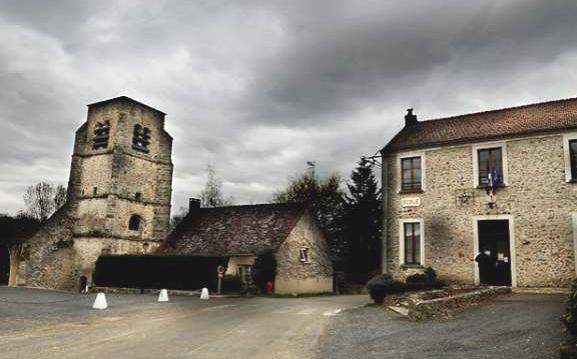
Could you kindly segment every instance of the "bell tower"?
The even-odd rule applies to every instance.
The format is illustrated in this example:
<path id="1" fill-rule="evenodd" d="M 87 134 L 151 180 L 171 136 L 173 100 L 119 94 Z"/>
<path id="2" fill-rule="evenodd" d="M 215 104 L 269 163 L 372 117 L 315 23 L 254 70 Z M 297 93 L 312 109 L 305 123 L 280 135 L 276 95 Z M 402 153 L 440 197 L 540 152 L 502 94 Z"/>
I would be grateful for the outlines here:
<path id="1" fill-rule="evenodd" d="M 87 120 L 76 132 L 68 189 L 71 215 L 74 219 L 73 231 L 74 247 L 78 257 L 78 270 L 89 278 L 99 255 L 106 254 L 146 253 L 154 250 L 167 235 L 169 225 L 173 166 L 171 160 L 172 138 L 164 129 L 165 113 L 127 97 L 123 96 L 88 105 Z"/>

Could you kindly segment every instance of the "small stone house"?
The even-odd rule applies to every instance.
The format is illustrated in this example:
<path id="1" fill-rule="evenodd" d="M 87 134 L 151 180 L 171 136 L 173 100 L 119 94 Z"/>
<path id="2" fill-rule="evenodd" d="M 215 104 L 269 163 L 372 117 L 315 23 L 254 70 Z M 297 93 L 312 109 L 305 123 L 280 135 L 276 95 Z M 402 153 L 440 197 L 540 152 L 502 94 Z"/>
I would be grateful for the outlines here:
<path id="1" fill-rule="evenodd" d="M 273 249 L 277 260 L 277 274 L 274 286 L 276 294 L 326 293 L 333 291 L 333 271 L 330 253 L 325 237 L 305 205 L 301 204 L 267 204 L 234 206 L 211 208 L 201 208 L 199 201 L 192 199 L 189 213 L 168 237 L 165 247 L 162 251 L 166 253 L 186 255 L 210 255 L 230 257 L 225 274 L 238 275 L 245 282 L 251 281 L 251 269 L 257 254 L 264 249 Z"/>
<path id="2" fill-rule="evenodd" d="M 576 276 L 577 228 L 577 99 L 566 99 L 419 122 L 410 109 L 405 117 L 405 127 L 381 150 L 384 211 L 382 269 L 401 279 L 431 265 L 441 278 L 449 282 L 501 285 L 516 287 L 567 287 Z M 488 260 L 479 266 L 474 259 L 480 254 Z"/>

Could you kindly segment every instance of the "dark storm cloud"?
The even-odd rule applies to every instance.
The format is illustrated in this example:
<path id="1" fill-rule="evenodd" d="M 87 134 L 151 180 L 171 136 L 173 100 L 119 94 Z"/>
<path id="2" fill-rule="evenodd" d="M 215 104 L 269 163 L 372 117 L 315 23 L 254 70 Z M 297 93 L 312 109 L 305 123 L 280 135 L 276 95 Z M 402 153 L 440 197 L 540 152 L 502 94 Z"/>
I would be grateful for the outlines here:
<path id="1" fill-rule="evenodd" d="M 572 1 L 276 1 L 59 1 L 49 2 L 0 0 L 0 123 L 3 139 L 0 143 L 0 212 L 13 212 L 22 207 L 21 195 L 25 185 L 42 180 L 66 183 L 74 131 L 85 119 L 85 104 L 124 94 L 167 112 L 166 128 L 174 136 L 174 209 L 184 206 L 189 195 L 197 194 L 203 186 L 205 165 L 212 162 L 223 181 L 225 193 L 240 202 L 263 202 L 285 185 L 288 177 L 304 170 L 306 160 L 316 160 L 320 175 L 336 172 L 346 177 L 360 156 L 376 152 L 401 126 L 405 108 L 413 106 L 422 119 L 574 96 L 577 79 L 577 5 Z"/>

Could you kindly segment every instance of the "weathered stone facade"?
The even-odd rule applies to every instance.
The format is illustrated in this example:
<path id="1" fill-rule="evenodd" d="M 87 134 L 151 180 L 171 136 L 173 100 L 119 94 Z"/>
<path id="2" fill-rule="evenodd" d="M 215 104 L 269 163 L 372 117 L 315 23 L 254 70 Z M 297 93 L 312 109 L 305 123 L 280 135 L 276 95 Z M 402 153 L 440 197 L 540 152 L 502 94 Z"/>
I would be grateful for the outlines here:
<path id="1" fill-rule="evenodd" d="M 164 113 L 126 97 L 113 99 L 89 105 L 87 121 L 77 130 L 68 188 L 68 203 L 57 213 L 26 243 L 19 266 L 18 285 L 70 289 L 77 287 L 81 276 L 86 276 L 89 284 L 96 259 L 101 253 L 120 254 L 153 251 L 166 237 L 169 226 L 172 176 L 171 149 L 173 140 L 164 129 Z M 143 151 L 134 146 L 135 126 L 148 129 L 150 136 L 150 142 Z M 97 125 L 107 123 L 109 128 L 107 145 L 97 148 L 93 147 Z M 138 216 L 137 228 L 129 229 L 129 222 L 132 216 Z"/>
<path id="2" fill-rule="evenodd" d="M 328 245 L 323 233 L 307 211 L 301 218 L 291 232 L 285 241 L 276 252 L 277 266 L 277 276 L 275 280 L 275 293 L 279 294 L 306 293 L 328 293 L 333 291 L 333 268 Z M 301 248 L 308 248 L 308 261 L 304 262 L 300 261 L 299 252 Z"/>
<path id="3" fill-rule="evenodd" d="M 508 219 L 510 227 L 512 285 L 523 287 L 567 287 L 576 276 L 573 213 L 577 213 L 577 184 L 566 180 L 567 154 L 563 147 L 567 137 L 576 134 L 569 130 L 523 136 L 511 136 L 493 141 L 489 140 L 405 151 L 383 152 L 383 177 L 385 208 L 385 230 L 384 237 L 383 270 L 401 278 L 416 269 L 400 265 L 400 225 L 404 219 L 421 219 L 424 244 L 424 266 L 432 266 L 438 273 L 440 278 L 451 282 L 478 283 L 477 267 L 474 259 L 476 252 L 476 221 L 480 219 Z M 483 188 L 476 188 L 474 154 L 478 145 L 504 146 L 503 165 L 507 177 L 505 186 L 497 189 L 493 205 L 489 205 L 490 199 Z M 423 189 L 421 193 L 402 194 L 400 190 L 400 158 L 409 155 L 421 156 L 423 163 Z"/>

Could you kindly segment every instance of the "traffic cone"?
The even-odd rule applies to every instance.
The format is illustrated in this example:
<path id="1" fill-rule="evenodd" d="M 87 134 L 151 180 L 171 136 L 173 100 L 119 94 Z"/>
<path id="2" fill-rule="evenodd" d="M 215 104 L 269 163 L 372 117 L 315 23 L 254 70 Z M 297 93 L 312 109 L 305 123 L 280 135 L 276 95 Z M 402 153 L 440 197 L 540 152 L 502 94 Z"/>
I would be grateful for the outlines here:
<path id="1" fill-rule="evenodd" d="M 107 309 L 107 301 L 104 293 L 103 292 L 99 292 L 96 297 L 96 298 L 92 307 L 94 309 Z"/>
<path id="2" fill-rule="evenodd" d="M 208 300 L 209 298 L 209 293 L 207 288 L 203 288 L 201 292 L 200 299 L 203 300 Z"/>
<path id="3" fill-rule="evenodd" d="M 161 289 L 160 294 L 159 292 L 158 302 L 169 302 L 168 294 L 166 289 Z"/>

